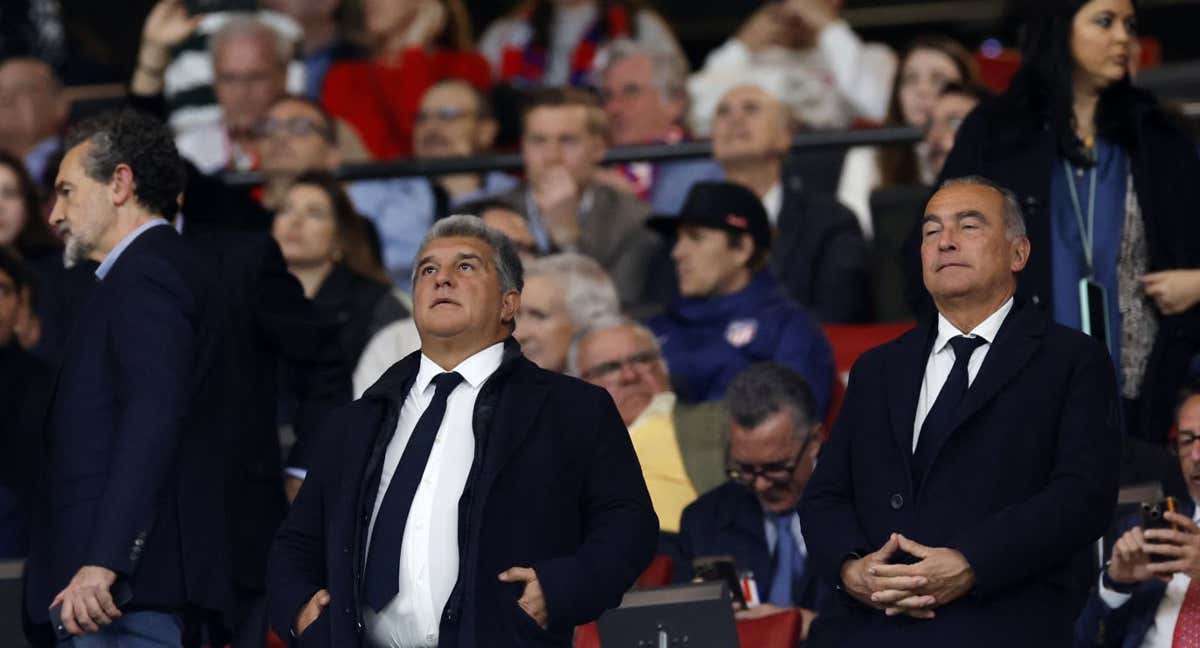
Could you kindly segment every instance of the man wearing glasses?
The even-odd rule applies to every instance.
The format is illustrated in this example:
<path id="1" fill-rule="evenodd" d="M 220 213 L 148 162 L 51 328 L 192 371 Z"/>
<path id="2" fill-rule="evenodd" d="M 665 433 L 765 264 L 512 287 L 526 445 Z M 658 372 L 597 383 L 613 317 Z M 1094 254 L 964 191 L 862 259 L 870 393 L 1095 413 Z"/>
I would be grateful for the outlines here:
<path id="1" fill-rule="evenodd" d="M 680 405 L 671 387 L 667 366 L 652 332 L 640 324 L 620 318 L 599 318 L 575 338 L 568 351 L 568 372 L 608 391 L 629 431 L 666 544 L 660 550 L 673 553 L 674 535 L 679 532 L 682 511 L 702 493 L 724 482 L 722 435 L 727 417 L 720 402 Z"/>
<path id="2" fill-rule="evenodd" d="M 796 509 L 815 465 L 822 443 L 824 428 L 816 417 L 816 404 L 811 390 L 801 375 L 777 363 L 760 363 L 745 369 L 731 384 L 724 400 L 730 416 L 727 473 L 729 481 L 699 498 L 684 510 L 679 540 L 680 555 L 675 574 L 677 580 L 688 580 L 692 574 L 692 560 L 698 557 L 732 555 L 739 570 L 751 570 L 762 603 L 738 616 L 753 618 L 770 615 L 788 608 L 799 608 L 803 620 L 802 639 L 806 636 L 820 599 L 830 588 L 821 586 L 816 570 L 808 568 L 808 553 Z"/>

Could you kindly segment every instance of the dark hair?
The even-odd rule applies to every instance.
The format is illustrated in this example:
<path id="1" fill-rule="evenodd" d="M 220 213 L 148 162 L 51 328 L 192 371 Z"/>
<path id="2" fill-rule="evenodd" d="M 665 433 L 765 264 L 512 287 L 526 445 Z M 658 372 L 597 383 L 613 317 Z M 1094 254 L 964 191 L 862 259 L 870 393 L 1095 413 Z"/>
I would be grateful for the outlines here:
<path id="1" fill-rule="evenodd" d="M 19 252 L 10 246 L 0 245 L 0 271 L 8 276 L 13 282 L 15 288 L 19 291 L 27 286 L 31 285 L 31 278 Z"/>
<path id="2" fill-rule="evenodd" d="M 959 95 L 972 98 L 979 102 L 983 102 L 995 97 L 994 93 L 982 85 L 971 83 L 959 83 L 953 82 L 947 84 L 939 95 L 939 97 L 944 97 L 950 95 Z"/>
<path id="3" fill-rule="evenodd" d="M 1200 377 L 1194 377 L 1181 388 L 1175 405 L 1172 425 L 1176 424 L 1184 406 L 1190 398 L 1200 396 Z"/>
<path id="4" fill-rule="evenodd" d="M 532 30 L 531 45 L 545 49 L 550 48 L 555 3 L 551 0 L 529 0 L 517 9 L 518 15 L 524 14 L 529 16 L 528 20 Z M 627 14 L 629 36 L 636 39 L 638 23 L 636 13 L 645 7 L 644 1 L 636 0 L 599 0 L 596 15 L 603 19 L 602 26 L 601 41 L 605 42 L 614 37 L 609 31 L 612 26 L 606 17 L 610 16 L 613 9 L 620 8 Z"/>
<path id="5" fill-rule="evenodd" d="M 0 166 L 10 169 L 16 178 L 20 195 L 24 204 L 24 222 L 15 240 L 10 243 L 23 257 L 32 258 L 61 248 L 61 243 L 53 233 L 42 211 L 42 201 L 38 186 L 34 182 L 21 159 L 7 152 L 0 151 Z"/>
<path id="6" fill-rule="evenodd" d="M 886 123 L 890 125 L 903 125 L 904 119 L 900 98 L 901 82 L 904 64 L 912 54 L 919 50 L 932 50 L 942 53 L 953 61 L 963 83 L 972 84 L 978 83 L 978 68 L 969 51 L 958 41 L 950 37 L 938 34 L 926 34 L 917 37 L 911 41 L 901 57 L 891 95 Z M 912 146 L 895 145 L 881 147 L 878 162 L 883 186 L 919 184 L 920 176 L 915 152 Z"/>
<path id="7" fill-rule="evenodd" d="M 103 113 L 81 122 L 68 132 L 63 148 L 68 151 L 85 142 L 90 142 L 92 147 L 83 163 L 84 172 L 92 179 L 102 183 L 109 183 L 117 166 L 123 164 L 129 166 L 133 173 L 133 193 L 137 202 L 149 211 L 168 220 L 173 219 L 178 210 L 178 197 L 185 187 L 185 167 L 178 153 L 170 129 L 155 117 L 130 109 Z"/>
<path id="8" fill-rule="evenodd" d="M 742 427 L 751 428 L 758 426 L 770 416 L 785 409 L 791 409 L 798 428 L 806 429 L 817 421 L 815 398 L 806 380 L 794 370 L 773 362 L 764 362 L 751 365 L 736 376 L 726 391 L 724 401 L 732 421 Z"/>
<path id="9" fill-rule="evenodd" d="M 273 109 L 283 103 L 296 103 L 306 106 L 318 114 L 321 120 L 324 132 L 320 134 L 331 144 L 338 144 L 338 132 L 336 119 L 329 113 L 321 103 L 305 96 L 286 94 L 276 99 L 271 105 L 269 109 Z"/>
<path id="10" fill-rule="evenodd" d="M 584 89 L 568 87 L 544 87 L 532 91 L 522 104 L 522 129 L 530 114 L 535 110 L 541 108 L 558 108 L 576 106 L 585 108 L 587 112 L 587 129 L 591 134 L 603 137 L 606 133 L 607 123 L 606 116 L 595 94 Z"/>
<path id="11" fill-rule="evenodd" d="M 728 247 L 733 248 L 737 248 L 741 246 L 743 240 L 747 240 L 754 249 L 750 257 L 746 262 L 745 267 L 754 273 L 765 267 L 769 253 L 769 249 L 765 247 L 757 245 L 750 234 L 745 232 L 738 232 L 727 230 L 720 230 L 726 234 Z"/>
<path id="12" fill-rule="evenodd" d="M 368 279 L 385 284 L 390 284 L 391 280 L 377 255 L 373 252 L 368 229 L 370 225 L 356 209 L 339 181 L 330 173 L 323 171 L 310 171 L 300 174 L 290 186 L 288 191 L 298 186 L 309 186 L 321 190 L 329 200 L 334 213 L 336 238 L 342 253 L 341 263 L 355 273 Z"/>
<path id="13" fill-rule="evenodd" d="M 1073 72 L 1076 66 L 1071 53 L 1071 41 L 1074 17 L 1089 0 L 1040 0 L 1030 4 L 1023 34 L 1022 63 L 1003 99 L 1048 122 L 1054 135 L 1058 154 L 1077 166 L 1091 166 L 1095 163 L 1085 154 L 1083 145 L 1076 134 L 1073 104 L 1074 95 Z M 1110 137 L 1127 148 L 1131 145 L 1132 136 L 1129 132 L 1129 112 L 1135 102 L 1153 101 L 1144 92 L 1136 90 L 1127 76 L 1108 87 L 1101 94 L 1096 113 L 1096 133 Z M 1135 10 L 1138 0 L 1132 0 Z"/>

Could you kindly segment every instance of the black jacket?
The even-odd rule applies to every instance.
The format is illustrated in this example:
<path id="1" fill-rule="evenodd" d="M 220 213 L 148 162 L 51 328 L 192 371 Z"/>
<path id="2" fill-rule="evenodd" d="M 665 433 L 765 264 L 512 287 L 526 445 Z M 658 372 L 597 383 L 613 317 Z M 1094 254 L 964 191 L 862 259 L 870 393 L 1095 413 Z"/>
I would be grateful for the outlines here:
<path id="1" fill-rule="evenodd" d="M 353 371 L 363 350 L 375 333 L 394 321 L 408 317 L 409 312 L 391 292 L 390 286 L 364 277 L 353 272 L 346 266 L 340 263 L 335 265 L 317 291 L 312 300 L 316 308 L 324 316 L 335 321 L 338 328 L 337 339 L 343 363 Z"/>
<path id="2" fill-rule="evenodd" d="M 653 557 L 657 539 L 657 523 L 629 436 L 610 398 L 602 389 L 538 368 L 521 355 L 519 345 L 510 338 L 505 344 L 504 361 L 477 397 L 473 419 L 476 454 L 459 507 L 460 575 L 441 618 L 441 647 L 570 646 L 574 626 L 594 620 L 606 609 L 615 607 Z M 272 625 L 280 636 L 289 638 L 298 613 L 320 587 L 329 590 L 332 602 L 317 621 L 301 635 L 297 645 L 348 648 L 363 645 L 360 595 L 367 525 L 374 503 L 384 454 L 397 424 L 400 409 L 419 368 L 419 351 L 395 364 L 362 398 L 332 415 L 309 475 L 274 543 L 268 568 L 268 599 Z M 540 629 L 516 604 L 524 586 L 498 582 L 498 573 L 517 565 L 533 566 L 542 585 L 550 617 L 549 630 Z"/>
<path id="3" fill-rule="evenodd" d="M 1051 305 L 1052 289 L 1050 206 L 1050 184 L 1057 158 L 1053 134 L 1047 129 L 1042 118 L 1014 105 L 1012 101 L 1004 97 L 981 105 L 964 122 L 941 176 L 947 178 L 980 174 L 1016 192 L 1023 210 L 1032 247 L 1028 267 L 1020 274 L 1018 294 L 1036 304 Z M 1194 142 L 1148 97 L 1134 103 L 1127 121 L 1127 138 L 1132 141 L 1126 149 L 1145 225 L 1151 271 L 1200 267 L 1200 221 L 1194 213 L 1200 202 L 1200 164 Z M 1200 349 L 1200 307 L 1179 315 L 1159 318 L 1159 331 L 1151 352 L 1141 392 L 1140 419 L 1130 433 L 1154 441 L 1163 441 L 1172 422 L 1173 405 L 1190 360 Z M 916 245 L 909 244 L 910 295 L 924 295 Z"/>
<path id="4" fill-rule="evenodd" d="M 821 321 L 843 323 L 868 321 L 871 317 L 869 250 L 857 221 L 852 212 L 833 197 L 803 191 L 804 184 L 796 176 L 786 176 L 783 183 L 783 198 L 771 254 L 770 267 L 790 297 Z"/>
<path id="5" fill-rule="evenodd" d="M 896 531 L 927 546 L 960 550 L 974 570 L 975 585 L 966 596 L 936 610 L 934 620 L 889 617 L 842 594 L 819 623 L 835 624 L 844 634 L 828 646 L 1020 646 L 1056 648 L 1070 644 L 1074 619 L 1096 572 L 1080 560 L 1107 528 L 1115 505 L 1120 447 L 1119 412 L 1114 371 L 1104 345 L 1084 334 L 1052 323 L 1042 308 L 1017 304 L 1005 319 L 957 413 L 954 429 L 937 451 L 922 484 L 913 484 L 911 468 L 913 429 L 919 393 L 936 328 L 935 319 L 891 342 L 866 352 L 854 365 L 838 422 L 822 452 L 799 509 L 811 563 L 830 583 L 840 583 L 840 568 L 849 557 L 874 552 Z"/>

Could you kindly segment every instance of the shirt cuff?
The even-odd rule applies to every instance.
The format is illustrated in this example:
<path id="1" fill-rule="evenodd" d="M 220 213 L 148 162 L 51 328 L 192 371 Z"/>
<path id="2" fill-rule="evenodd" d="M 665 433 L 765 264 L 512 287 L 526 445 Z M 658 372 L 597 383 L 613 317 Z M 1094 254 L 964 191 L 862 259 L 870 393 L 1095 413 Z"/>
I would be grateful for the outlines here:
<path id="1" fill-rule="evenodd" d="M 293 477 L 302 480 L 306 479 L 307 471 L 306 469 L 287 467 L 284 471 L 287 476 Z"/>
<path id="2" fill-rule="evenodd" d="M 1103 603 L 1111 609 L 1116 609 L 1121 607 L 1131 599 L 1132 595 L 1119 593 L 1107 588 L 1104 582 L 1103 575 L 1099 576 L 1098 590 L 1098 594 Z"/>

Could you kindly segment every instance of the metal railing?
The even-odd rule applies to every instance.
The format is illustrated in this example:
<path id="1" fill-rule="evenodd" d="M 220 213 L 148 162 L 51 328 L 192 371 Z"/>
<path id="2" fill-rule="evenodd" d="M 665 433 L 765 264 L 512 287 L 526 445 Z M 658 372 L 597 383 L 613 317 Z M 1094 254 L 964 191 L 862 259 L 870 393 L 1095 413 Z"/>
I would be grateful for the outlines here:
<path id="1" fill-rule="evenodd" d="M 336 170 L 336 177 L 348 181 L 387 178 L 521 170 L 522 166 L 521 154 L 510 153 L 457 158 L 414 158 L 343 165 Z M 875 129 L 801 133 L 794 138 L 790 149 L 794 152 L 808 150 L 896 144 L 913 144 L 921 139 L 921 130 L 908 127 L 890 127 Z M 707 139 L 670 144 L 613 147 L 607 152 L 603 164 L 613 164 L 638 161 L 662 161 L 707 158 L 712 156 L 711 144 Z M 255 186 L 263 183 L 263 176 L 256 172 L 232 172 L 222 176 L 227 183 L 236 186 Z"/>

